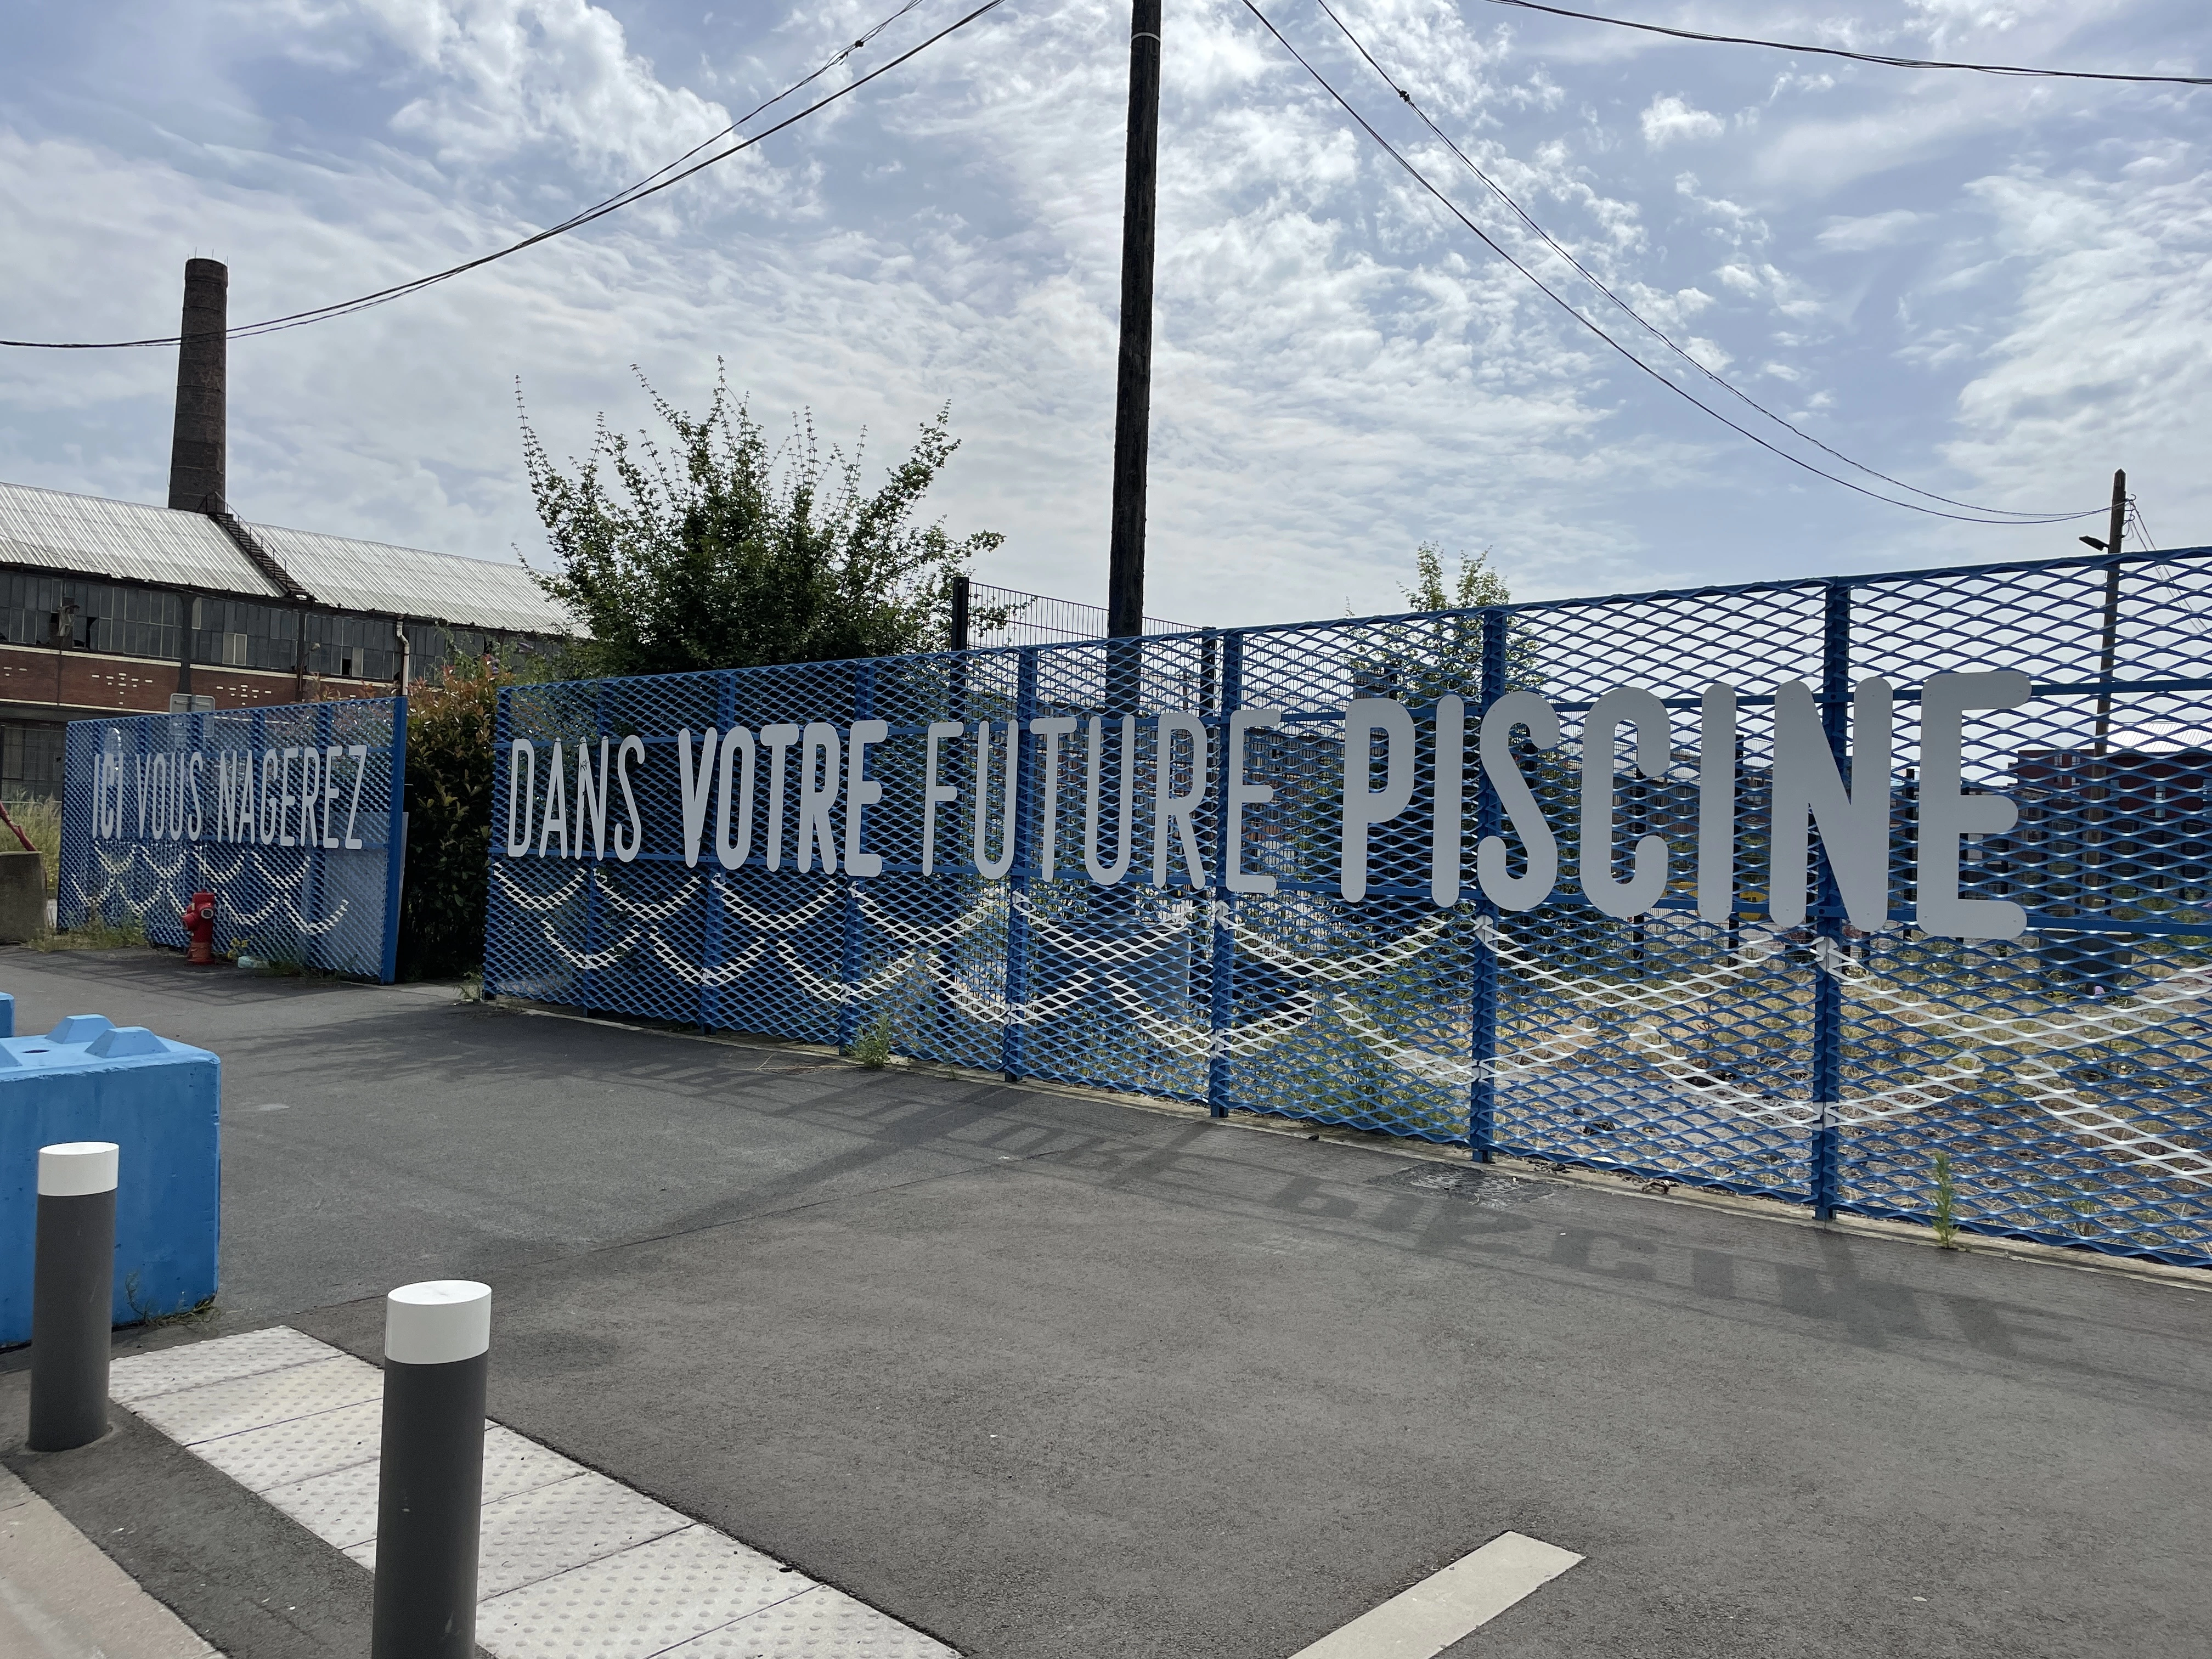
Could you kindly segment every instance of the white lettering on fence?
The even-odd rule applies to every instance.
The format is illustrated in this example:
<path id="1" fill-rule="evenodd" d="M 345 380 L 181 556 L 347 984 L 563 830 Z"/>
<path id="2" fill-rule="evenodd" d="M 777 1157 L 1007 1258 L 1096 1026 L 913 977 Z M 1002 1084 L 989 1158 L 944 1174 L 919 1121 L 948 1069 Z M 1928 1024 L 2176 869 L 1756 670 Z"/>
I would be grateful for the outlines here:
<path id="1" fill-rule="evenodd" d="M 2025 929 L 2026 912 L 2009 900 L 1962 900 L 1958 893 L 1960 836 L 1966 834 L 2003 833 L 2015 826 L 2019 808 L 2005 796 L 1961 791 L 1963 713 L 1968 709 L 2005 709 L 2025 704 L 2033 694 L 2029 678 L 2017 672 L 1940 674 L 1924 683 L 1921 702 L 1921 763 L 1916 888 L 1918 925 L 1928 933 L 1971 939 L 2012 939 Z"/>
<path id="2" fill-rule="evenodd" d="M 1121 762 L 1115 857 L 1110 863 L 1103 859 L 1099 851 L 1103 781 L 1103 721 L 1097 715 L 1090 717 L 1087 728 L 1086 775 L 1087 787 L 1084 838 L 1085 867 L 1092 882 L 1103 885 L 1117 884 L 1126 875 L 1133 859 L 1134 828 L 1137 719 L 1133 715 L 1122 715 L 1120 730 Z"/>
<path id="3" fill-rule="evenodd" d="M 1016 823 L 1021 746 L 1017 721 L 1005 722 L 1002 808 L 1000 855 L 994 860 L 986 857 L 989 795 L 989 766 L 993 745 L 991 720 L 978 722 L 975 739 L 977 746 L 975 793 L 973 817 L 972 858 L 978 872 L 988 879 L 1002 879 L 1009 873 L 1018 846 Z"/>
<path id="4" fill-rule="evenodd" d="M 366 843 L 356 832 L 370 750 L 367 744 L 276 749 L 179 749 L 127 757 L 111 746 L 92 757 L 90 831 L 96 841 L 137 840 L 245 844 L 330 850 L 362 850 Z M 532 744 L 518 739 L 510 750 L 510 817 L 507 852 L 515 857 L 528 850 L 536 763 Z M 349 757 L 356 765 L 344 836 L 333 834 L 333 809 L 343 793 L 340 763 Z M 582 851 L 582 823 L 578 818 L 574 842 L 578 856 Z"/>
<path id="5" fill-rule="evenodd" d="M 922 800 L 921 869 L 924 875 L 934 873 L 936 811 L 939 805 L 957 802 L 960 793 L 957 786 L 939 783 L 940 743 L 949 738 L 958 738 L 966 731 L 962 722 L 944 720 L 931 723 L 927 729 Z"/>
<path id="6" fill-rule="evenodd" d="M 1369 884 L 1369 830 L 1395 817 L 1409 804 L 1413 792 L 1416 736 L 1411 714 L 1405 705 L 1394 700 L 1364 698 L 1354 700 L 1345 711 L 1343 797 L 1340 885 L 1342 896 L 1348 901 L 1364 900 Z M 1385 738 L 1384 787 L 1380 792 L 1370 789 L 1373 768 L 1372 738 L 1379 732 Z"/>
<path id="7" fill-rule="evenodd" d="M 1244 806 L 1272 805 L 1275 795 L 1272 786 L 1248 781 L 1247 736 L 1251 730 L 1279 728 L 1282 711 L 1270 708 L 1243 708 L 1231 714 L 1224 760 L 1224 884 L 1228 891 L 1243 893 L 1271 893 L 1276 890 L 1276 878 L 1271 873 L 1248 872 L 1243 866 Z"/>
<path id="8" fill-rule="evenodd" d="M 1007 879 L 1029 840 L 1032 880 L 1060 881 L 1061 798 L 1079 732 L 1084 740 L 1084 873 L 1100 886 L 1121 882 L 1135 860 L 1141 724 L 1152 726 L 1151 879 L 1156 888 L 1209 886 L 1199 825 L 1217 823 L 1222 889 L 1238 895 L 1276 892 L 1276 872 L 1251 866 L 1255 810 L 1277 804 L 1277 786 L 1254 775 L 1310 776 L 1316 744 L 1340 746 L 1342 774 L 1336 890 L 1346 902 L 1368 898 L 1380 844 L 1384 893 L 1416 894 L 1417 850 L 1395 826 L 1427 776 L 1427 896 L 1440 908 L 1462 899 L 1470 769 L 1492 792 L 1502 822 L 1475 843 L 1474 884 L 1500 910 L 1526 913 L 1548 902 L 1560 883 L 1560 844 L 1537 793 L 1556 799 L 1571 775 L 1544 757 L 1564 740 L 1559 714 L 1542 695 L 1521 689 L 1493 698 L 1475 724 L 1473 768 L 1465 699 L 1448 693 L 1434 702 L 1425 750 L 1413 709 L 1395 698 L 1357 697 L 1342 710 L 1340 732 L 1277 736 L 1255 762 L 1251 734 L 1283 731 L 1285 710 L 1241 707 L 1225 715 L 1218 797 L 1211 724 L 1188 711 L 1009 720 L 935 720 L 899 734 L 921 740 L 917 862 L 902 868 L 939 874 L 939 810 L 961 802 L 960 764 L 946 745 L 975 744 L 968 868 L 988 881 Z M 864 880 L 884 873 L 884 854 L 867 849 L 868 812 L 885 801 L 869 751 L 895 740 L 888 721 L 867 718 L 841 730 L 827 721 L 784 722 L 672 736 L 680 857 L 696 867 L 712 812 L 716 863 L 734 871 L 753 858 L 757 744 L 768 751 L 759 863 L 772 872 L 784 864 L 787 756 L 797 748 L 794 867 L 846 872 Z M 1892 685 L 1870 677 L 1852 691 L 1847 744 L 1833 744 L 1815 694 L 1801 680 L 1774 685 L 1766 912 L 1778 927 L 1804 924 L 1815 833 L 1852 926 L 1870 933 L 1887 923 L 1893 823 Z M 1576 883 L 1597 911 L 1620 919 L 1646 915 L 1664 900 L 1681 854 L 1653 826 L 1650 787 L 1675 775 L 1669 708 L 1651 690 L 1617 686 L 1595 698 L 1581 721 Z M 1922 929 L 1970 939 L 2017 938 L 2027 919 L 2017 903 L 1960 897 L 1960 840 L 2010 830 L 2018 811 L 2006 797 L 1962 787 L 1964 714 L 2019 707 L 2033 691 L 2024 674 L 1982 672 L 1934 675 L 1922 688 L 1916 889 Z M 645 835 L 631 768 L 649 765 L 647 739 L 631 734 L 592 758 L 578 744 L 573 815 L 567 810 L 564 738 L 551 741 L 544 799 L 538 798 L 536 744 L 517 738 L 508 750 L 506 854 L 580 859 L 638 859 Z M 1714 682 L 1696 705 L 1694 914 L 1716 923 L 1738 915 L 1738 812 L 1743 791 L 1738 689 Z M 366 750 L 265 751 L 219 754 L 213 769 L 217 836 L 289 843 L 290 761 L 301 757 L 301 827 L 327 848 L 340 753 L 355 757 L 357 810 Z M 96 821 L 118 833 L 132 793 L 142 833 L 199 838 L 201 761 L 138 757 L 133 770 L 120 754 L 94 761 Z M 1109 814 L 1109 734 L 1120 739 L 1121 787 Z M 1037 744 L 1034 791 L 1024 790 L 1024 748 Z M 605 833 L 611 796 L 619 787 L 625 820 Z M 1676 791 L 1665 797 L 1664 822 L 1680 822 Z M 1632 797 L 1621 793 L 1624 734 Z"/>
<path id="9" fill-rule="evenodd" d="M 847 768 L 848 800 L 845 855 L 848 873 L 857 878 L 873 878 L 882 873 L 882 856 L 863 850 L 865 808 L 882 801 L 883 783 L 866 776 L 866 747 L 889 739 L 889 725 L 880 719 L 856 721 L 849 734 L 849 757 Z"/>
<path id="10" fill-rule="evenodd" d="M 1887 855 L 1889 848 L 1892 691 L 1885 679 L 1863 680 L 1855 690 L 1852 708 L 1851 784 L 1847 790 L 1823 731 L 1820 707 L 1802 681 L 1787 681 L 1775 687 L 1775 754 L 1769 914 L 1783 927 L 1802 927 L 1806 916 L 1810 827 L 1816 825 L 1851 925 L 1871 933 L 1887 920 Z"/>
<path id="11" fill-rule="evenodd" d="M 839 867 L 835 831 L 830 816 L 841 792 L 842 747 L 835 727 L 825 722 L 809 722 L 802 731 L 800 802 L 796 866 L 802 873 L 811 869 L 817 852 L 823 872 L 835 874 Z M 1013 792 L 1011 774 L 1008 791 L 1010 808 Z M 1007 842 L 1011 848 L 1014 839 L 1010 828 Z"/>
<path id="12" fill-rule="evenodd" d="M 1194 888 L 1205 888 L 1208 879 L 1193 828 L 1193 816 L 1210 790 L 1209 732 L 1198 715 L 1168 710 L 1157 717 L 1153 886 L 1162 888 L 1171 886 L 1168 872 L 1172 855 L 1170 830 L 1177 830 L 1188 884 Z M 1188 737 L 1190 749 L 1190 788 L 1176 793 L 1170 787 L 1176 733 Z"/>
<path id="13" fill-rule="evenodd" d="M 1636 916 L 1652 908 L 1667 887 L 1669 848 L 1663 836 L 1648 834 L 1638 839 L 1632 855 L 1632 875 L 1626 883 L 1616 879 L 1612 872 L 1618 798 L 1614 749 L 1619 729 L 1626 724 L 1636 732 L 1633 769 L 1645 779 L 1663 779 L 1670 764 L 1668 715 L 1662 699 L 1646 690 L 1622 687 L 1603 693 L 1588 712 L 1583 731 L 1579 878 L 1583 894 L 1600 912 L 1619 918 Z"/>

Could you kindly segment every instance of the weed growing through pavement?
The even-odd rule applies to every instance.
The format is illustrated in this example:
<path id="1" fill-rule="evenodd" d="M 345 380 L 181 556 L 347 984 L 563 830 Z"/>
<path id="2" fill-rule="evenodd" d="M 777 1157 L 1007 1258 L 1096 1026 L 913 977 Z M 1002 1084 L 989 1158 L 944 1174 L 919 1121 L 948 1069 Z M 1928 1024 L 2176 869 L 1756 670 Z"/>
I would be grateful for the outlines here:
<path id="1" fill-rule="evenodd" d="M 65 930 L 46 930 L 27 942 L 30 947 L 42 951 L 108 950 L 146 945 L 147 939 L 143 918 L 133 915 L 120 923 L 111 923 L 95 911 L 79 927 Z"/>
<path id="2" fill-rule="evenodd" d="M 139 1292 L 140 1275 L 134 1270 L 125 1274 L 125 1297 L 137 1322 L 149 1329 L 174 1326 L 204 1324 L 214 1316 L 216 1298 L 213 1293 L 188 1307 L 180 1300 L 176 1308 L 161 1313 L 142 1300 Z"/>
<path id="3" fill-rule="evenodd" d="M 337 975 L 313 966 L 307 961 L 302 947 L 296 942 L 280 940 L 271 943 L 233 939 L 231 954 L 243 964 L 251 962 L 251 971 L 262 977 L 291 977 L 319 980 L 333 980 Z"/>
<path id="4" fill-rule="evenodd" d="M 889 1013 L 880 1013 L 860 1032 L 845 1051 L 846 1056 L 866 1069 L 882 1069 L 892 1056 L 893 1028 Z"/>
<path id="5" fill-rule="evenodd" d="M 1939 1149 L 1934 1154 L 1934 1204 L 1932 1214 L 1934 1229 L 1940 1247 L 1955 1249 L 1958 1230 L 1956 1217 L 1957 1189 L 1948 1151 Z"/>

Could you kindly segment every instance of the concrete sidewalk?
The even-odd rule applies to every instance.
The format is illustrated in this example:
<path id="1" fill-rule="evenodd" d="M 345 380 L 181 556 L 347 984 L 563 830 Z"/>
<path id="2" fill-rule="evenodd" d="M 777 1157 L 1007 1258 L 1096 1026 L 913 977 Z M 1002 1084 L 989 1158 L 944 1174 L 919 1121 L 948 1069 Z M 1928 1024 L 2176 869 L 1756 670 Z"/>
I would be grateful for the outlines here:
<path id="1" fill-rule="evenodd" d="M 495 1286 L 494 1417 L 981 1659 L 1283 1659 L 1507 1530 L 1588 1558 L 1449 1651 L 1524 1658 L 2194 1656 L 2212 1621 L 2212 1586 L 2195 1565 L 2212 1406 L 2212 1306 L 2199 1291 L 1982 1255 L 1965 1255 L 1587 1187 L 1486 1176 L 1451 1165 L 977 1081 L 856 1070 L 814 1057 L 455 1004 L 450 993 L 262 981 L 138 952 L 102 960 L 6 953 L 0 966 L 24 1029 L 94 1011 L 215 1048 L 227 1068 L 223 1330 L 282 1321 L 373 1357 L 385 1288 L 422 1276 L 475 1276 Z"/>
<path id="2" fill-rule="evenodd" d="M 198 1659 L 216 1652 L 173 1613 L 146 1592 L 75 1527 L 6 1468 L 0 1467 L 0 1653 L 18 1659 Z"/>

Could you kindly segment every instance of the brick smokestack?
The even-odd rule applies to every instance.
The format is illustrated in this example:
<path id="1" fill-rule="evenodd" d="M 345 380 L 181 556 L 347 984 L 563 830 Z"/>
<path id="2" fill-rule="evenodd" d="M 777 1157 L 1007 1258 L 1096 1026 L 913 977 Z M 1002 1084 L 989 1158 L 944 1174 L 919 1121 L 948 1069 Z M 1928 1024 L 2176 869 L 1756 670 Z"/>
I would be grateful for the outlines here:
<path id="1" fill-rule="evenodd" d="M 227 266 L 214 259 L 191 258 L 185 265 L 168 505 L 173 510 L 209 511 L 227 498 Z"/>

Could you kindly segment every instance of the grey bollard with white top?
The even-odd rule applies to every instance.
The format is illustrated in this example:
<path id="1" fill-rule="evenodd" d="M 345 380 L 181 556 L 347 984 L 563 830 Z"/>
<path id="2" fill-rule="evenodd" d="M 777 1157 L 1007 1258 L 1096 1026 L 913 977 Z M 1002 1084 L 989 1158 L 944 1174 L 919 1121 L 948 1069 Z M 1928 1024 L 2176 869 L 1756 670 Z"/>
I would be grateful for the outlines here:
<path id="1" fill-rule="evenodd" d="M 39 1149 L 27 1446 L 35 1452 L 63 1451 L 89 1443 L 106 1434 L 118 1153 L 116 1142 L 75 1142 L 46 1146 Z"/>
<path id="2" fill-rule="evenodd" d="M 489 1286 L 471 1281 L 434 1281 L 403 1286 L 387 1296 L 372 1659 L 471 1659 L 474 1650 L 490 1298 Z"/>

